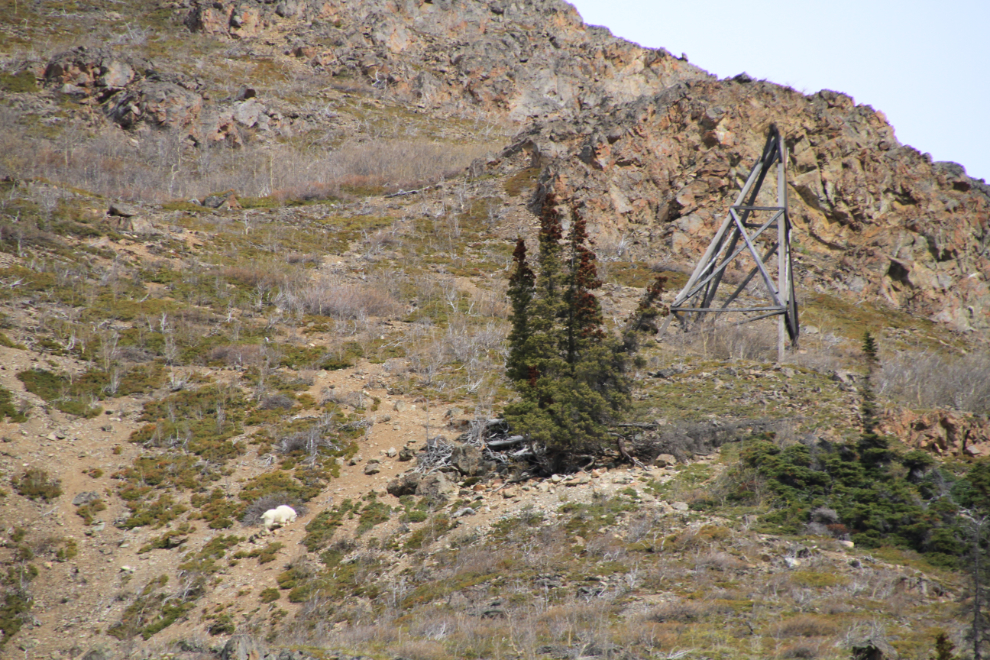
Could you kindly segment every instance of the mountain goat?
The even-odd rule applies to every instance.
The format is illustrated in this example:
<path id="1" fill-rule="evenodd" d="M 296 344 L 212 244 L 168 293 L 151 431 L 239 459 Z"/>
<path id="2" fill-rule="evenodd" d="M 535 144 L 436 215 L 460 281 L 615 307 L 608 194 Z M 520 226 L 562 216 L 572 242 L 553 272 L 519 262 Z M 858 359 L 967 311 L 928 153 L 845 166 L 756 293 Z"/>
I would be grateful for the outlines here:
<path id="1" fill-rule="evenodd" d="M 296 512 L 292 507 L 285 505 L 281 505 L 276 508 L 267 511 L 261 516 L 266 530 L 271 531 L 276 528 L 279 528 L 295 521 L 297 516 Z"/>

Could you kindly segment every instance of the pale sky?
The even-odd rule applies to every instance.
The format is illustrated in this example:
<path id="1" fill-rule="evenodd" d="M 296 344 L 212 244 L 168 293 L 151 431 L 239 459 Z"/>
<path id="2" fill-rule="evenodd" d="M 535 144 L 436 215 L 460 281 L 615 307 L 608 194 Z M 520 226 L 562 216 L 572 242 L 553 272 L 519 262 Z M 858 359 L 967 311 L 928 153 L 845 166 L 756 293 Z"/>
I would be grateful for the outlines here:
<path id="1" fill-rule="evenodd" d="M 990 0 L 657 0 L 570 0 L 588 24 L 607 26 L 615 35 L 648 47 L 663 47 L 676 56 L 686 53 L 690 62 L 724 79 L 742 72 L 810 94 L 824 88 L 842 92 L 886 114 L 899 140 L 937 159 L 961 163 L 971 177 L 990 179 Z"/>

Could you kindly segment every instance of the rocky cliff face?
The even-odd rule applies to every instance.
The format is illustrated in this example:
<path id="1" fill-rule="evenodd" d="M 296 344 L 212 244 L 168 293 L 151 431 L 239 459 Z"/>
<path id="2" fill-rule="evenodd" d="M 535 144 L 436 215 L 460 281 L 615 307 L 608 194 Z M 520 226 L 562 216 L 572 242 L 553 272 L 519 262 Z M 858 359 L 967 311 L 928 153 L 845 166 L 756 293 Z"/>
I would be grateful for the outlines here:
<path id="1" fill-rule="evenodd" d="M 788 146 L 788 192 L 796 242 L 831 264 L 825 278 L 806 270 L 804 284 L 848 291 L 862 299 L 875 299 L 963 330 L 989 327 L 990 303 L 987 275 L 990 271 L 990 189 L 954 163 L 936 163 L 910 146 L 900 145 L 883 114 L 842 94 L 824 90 L 807 97 L 791 89 L 741 76 L 728 81 L 704 80 L 681 83 L 602 113 L 599 109 L 582 111 L 575 120 L 537 121 L 521 134 L 512 150 L 528 144 L 545 162 L 545 184 L 561 197 L 573 199 L 601 224 L 611 224 L 690 263 L 703 251 L 760 152 L 768 125 L 777 124 Z"/>
<path id="2" fill-rule="evenodd" d="M 557 113 L 571 114 L 583 108 L 599 106 L 603 101 L 622 103 L 681 81 L 705 78 L 707 73 L 660 50 L 645 49 L 613 37 L 606 29 L 586 26 L 572 6 L 559 0 L 530 0 L 526 2 L 481 1 L 347 0 L 341 2 L 285 0 L 276 4 L 259 2 L 208 2 L 196 0 L 185 22 L 193 30 L 216 36 L 244 39 L 274 31 L 283 32 L 292 54 L 337 77 L 365 79 L 416 101 L 425 108 L 474 106 L 518 119 Z M 292 32 L 301 24 L 308 29 Z"/>

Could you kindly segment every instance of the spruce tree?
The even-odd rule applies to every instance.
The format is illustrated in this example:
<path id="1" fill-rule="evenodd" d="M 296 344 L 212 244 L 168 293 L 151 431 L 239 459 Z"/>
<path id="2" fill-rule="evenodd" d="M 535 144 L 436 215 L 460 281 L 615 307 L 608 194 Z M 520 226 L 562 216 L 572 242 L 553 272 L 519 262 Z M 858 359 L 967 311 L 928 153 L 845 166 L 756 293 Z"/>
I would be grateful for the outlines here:
<path id="1" fill-rule="evenodd" d="M 509 356 L 506 369 L 508 378 L 513 382 L 526 380 L 529 376 L 526 355 L 530 333 L 529 315 L 534 293 L 535 275 L 527 263 L 527 250 L 524 240 L 519 237 L 513 255 L 514 266 L 509 281 L 508 293 L 512 309 L 512 327 L 508 336 Z"/>
<path id="2" fill-rule="evenodd" d="M 863 348 L 867 369 L 860 391 L 861 401 L 861 417 L 862 431 L 858 444 L 858 450 L 861 462 L 866 467 L 872 469 L 879 468 L 889 463 L 892 457 L 887 439 L 877 433 L 878 415 L 876 397 L 872 382 L 879 365 L 878 348 L 876 342 L 871 333 L 868 331 L 864 333 Z"/>
<path id="3" fill-rule="evenodd" d="M 569 458 L 598 448 L 610 438 L 607 424 L 629 407 L 631 385 L 626 372 L 626 356 L 621 345 L 605 332 L 600 304 L 593 291 L 601 286 L 584 219 L 575 209 L 570 235 L 565 246 L 561 220 L 553 194 L 548 194 L 541 210 L 539 240 L 539 271 L 531 287 L 524 243 L 517 242 L 515 261 L 509 289 L 513 310 L 507 373 L 521 399 L 505 408 L 506 418 L 514 429 L 547 448 L 557 467 L 566 467 Z"/>

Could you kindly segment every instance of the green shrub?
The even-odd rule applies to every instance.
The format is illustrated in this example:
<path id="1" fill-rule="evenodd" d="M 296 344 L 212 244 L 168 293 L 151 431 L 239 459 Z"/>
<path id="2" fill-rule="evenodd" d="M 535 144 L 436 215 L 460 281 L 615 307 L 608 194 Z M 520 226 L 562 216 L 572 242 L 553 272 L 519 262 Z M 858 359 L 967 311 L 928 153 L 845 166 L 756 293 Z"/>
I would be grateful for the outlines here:
<path id="1" fill-rule="evenodd" d="M 78 555 L 78 545 L 74 538 L 63 539 L 64 546 L 60 548 L 56 551 L 56 559 L 63 562 L 71 560 Z"/>
<path id="2" fill-rule="evenodd" d="M 30 71 L 26 69 L 16 74 L 0 73 L 0 88 L 10 93 L 36 93 L 38 90 L 34 74 Z"/>
<path id="3" fill-rule="evenodd" d="M 122 641 L 139 635 L 145 640 L 183 618 L 195 607 L 195 603 L 204 593 L 204 580 L 200 579 L 171 597 L 157 590 L 167 585 L 168 579 L 165 574 L 148 583 L 137 598 L 124 610 L 121 620 L 107 628 L 105 633 Z"/>
<path id="4" fill-rule="evenodd" d="M 131 442 L 156 447 L 180 445 L 187 451 L 210 461 L 221 462 L 240 455 L 244 450 L 229 440 L 239 433 L 246 402 L 240 390 L 230 388 L 206 387 L 196 390 L 183 391 L 145 405 L 141 420 L 150 423 L 132 433 Z"/>
<path id="5" fill-rule="evenodd" d="M 745 442 L 740 463 L 726 481 L 734 485 L 727 496 L 730 501 L 751 502 L 755 496 L 754 478 L 763 481 L 774 498 L 772 511 L 763 518 L 772 531 L 794 534 L 804 534 L 809 523 L 818 522 L 836 536 L 848 535 L 859 545 L 870 548 L 886 545 L 911 549 L 923 554 L 929 562 L 950 567 L 958 567 L 968 549 L 968 533 L 959 512 L 963 507 L 983 512 L 990 510 L 990 461 L 984 459 L 973 462 L 961 475 L 936 466 L 931 458 L 918 451 L 900 453 L 889 448 L 886 440 L 873 433 L 867 433 L 868 443 L 793 445 L 782 448 L 766 437 L 757 437 Z M 878 442 L 883 444 L 883 460 L 878 460 Z M 833 511 L 819 522 L 823 510 Z"/>
<path id="6" fill-rule="evenodd" d="M 227 613 L 218 615 L 208 627 L 208 633 L 211 635 L 233 634 L 236 630 L 232 615 Z"/>
<path id="7" fill-rule="evenodd" d="M 233 523 L 243 512 L 246 505 L 230 500 L 223 491 L 217 488 L 207 496 L 195 494 L 191 497 L 191 505 L 200 509 L 199 518 L 207 521 L 209 529 L 225 529 L 231 527 Z"/>
<path id="8" fill-rule="evenodd" d="M 325 510 L 316 515 L 310 523 L 305 528 L 307 533 L 302 542 L 309 552 L 317 552 L 329 544 L 337 528 L 342 525 L 345 515 L 356 508 L 350 499 L 345 499 L 341 504 L 331 509 Z"/>
<path id="9" fill-rule="evenodd" d="M 363 498 L 366 503 L 360 513 L 358 526 L 356 530 L 356 535 L 360 536 L 371 529 L 376 525 L 385 522 L 389 519 L 391 512 L 391 507 L 377 500 L 377 493 L 372 491 Z"/>
<path id="10" fill-rule="evenodd" d="M 38 468 L 28 468 L 21 476 L 14 479 L 12 483 L 15 490 L 24 497 L 35 500 L 40 499 L 47 502 L 55 499 L 63 493 L 60 480 L 50 477 L 46 471 Z"/>
<path id="11" fill-rule="evenodd" d="M 106 510 L 107 506 L 102 499 L 98 498 L 97 499 L 78 507 L 77 506 L 76 514 L 83 518 L 87 525 L 92 524 L 97 513 Z"/>
<path id="12" fill-rule="evenodd" d="M 188 539 L 188 535 L 196 530 L 192 526 L 187 523 L 183 523 L 177 529 L 169 531 L 159 536 L 152 539 L 138 550 L 138 554 L 146 553 L 156 549 L 170 549 L 178 547 L 184 544 Z"/>
<path id="13" fill-rule="evenodd" d="M 8 591 L 3 597 L 3 602 L 0 606 L 0 644 L 0 650 L 11 640 L 22 627 L 32 607 L 32 601 L 28 595 L 19 591 Z"/>
<path id="14" fill-rule="evenodd" d="M 276 559 L 278 552 L 285 546 L 278 541 L 273 543 L 268 543 L 265 547 L 247 552 L 240 551 L 234 555 L 234 559 L 249 558 L 257 558 L 260 564 L 270 563 Z"/>
<path id="15" fill-rule="evenodd" d="M 91 403 L 99 395 L 91 391 L 90 383 L 86 379 L 74 380 L 66 375 L 56 374 L 43 369 L 34 368 L 17 374 L 27 390 L 55 406 L 60 411 L 80 417 L 91 418 L 97 416 L 102 412 L 102 408 Z"/>
<path id="16" fill-rule="evenodd" d="M 262 603 L 271 603 L 277 601 L 280 597 L 280 591 L 276 588 L 267 588 L 261 591 L 259 595 L 259 598 Z"/>
<path id="17" fill-rule="evenodd" d="M 422 527 L 411 533 L 404 545 L 405 550 L 416 550 L 428 545 L 456 526 L 456 522 L 451 521 L 446 515 L 438 514 Z"/>
<path id="18" fill-rule="evenodd" d="M 11 422 L 18 423 L 23 422 L 27 420 L 27 416 L 15 408 L 13 394 L 8 390 L 0 385 L 0 421 L 7 417 Z"/>
<path id="19" fill-rule="evenodd" d="M 185 507 L 176 503 L 169 494 L 161 494 L 157 500 L 148 502 L 137 500 L 125 503 L 131 511 L 131 515 L 123 524 L 123 528 L 128 529 L 144 526 L 151 526 L 155 528 L 159 528 L 176 519 L 186 511 Z"/>

